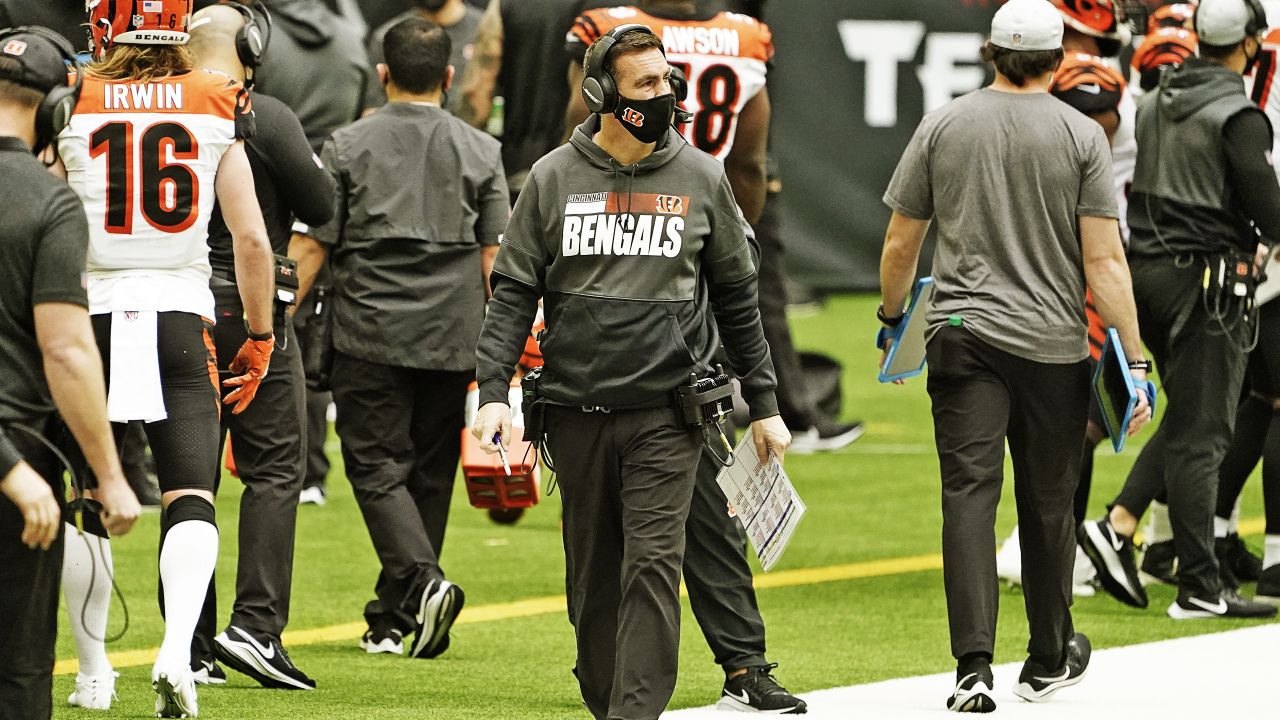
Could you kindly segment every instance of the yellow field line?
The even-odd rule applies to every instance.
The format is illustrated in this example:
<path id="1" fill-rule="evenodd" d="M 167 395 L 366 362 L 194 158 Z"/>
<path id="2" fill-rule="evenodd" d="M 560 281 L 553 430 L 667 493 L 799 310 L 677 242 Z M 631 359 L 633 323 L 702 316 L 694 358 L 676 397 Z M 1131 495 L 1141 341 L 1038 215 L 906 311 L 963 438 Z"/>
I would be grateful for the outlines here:
<path id="1" fill-rule="evenodd" d="M 787 570 L 755 576 L 755 588 L 764 589 L 810 585 L 849 580 L 888 576 L 943 569 L 942 554 L 920 555 L 814 568 Z M 465 609 L 456 621 L 458 625 L 492 622 L 566 612 L 566 599 L 562 594 L 472 607 Z M 286 632 L 281 640 L 289 648 L 320 643 L 349 641 L 359 639 L 367 627 L 362 621 Z M 142 666 L 153 663 L 159 648 L 149 648 L 110 653 L 109 658 L 115 668 Z M 1265 519 L 1255 518 L 1239 522 L 1240 535 L 1262 534 L 1265 528 Z M 56 662 L 55 675 L 75 674 L 78 670 L 78 662 L 74 658 Z"/>

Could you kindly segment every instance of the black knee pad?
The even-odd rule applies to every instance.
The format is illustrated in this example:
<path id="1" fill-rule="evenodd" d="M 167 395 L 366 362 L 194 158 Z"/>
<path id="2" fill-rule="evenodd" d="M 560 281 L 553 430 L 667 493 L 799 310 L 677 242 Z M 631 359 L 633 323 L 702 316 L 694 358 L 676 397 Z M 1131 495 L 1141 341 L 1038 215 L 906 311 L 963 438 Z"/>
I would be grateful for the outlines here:
<path id="1" fill-rule="evenodd" d="M 189 521 L 204 521 L 216 527 L 215 512 L 215 506 L 204 498 L 193 495 L 183 495 L 171 502 L 165 510 L 166 526 L 170 528 L 182 522 Z"/>

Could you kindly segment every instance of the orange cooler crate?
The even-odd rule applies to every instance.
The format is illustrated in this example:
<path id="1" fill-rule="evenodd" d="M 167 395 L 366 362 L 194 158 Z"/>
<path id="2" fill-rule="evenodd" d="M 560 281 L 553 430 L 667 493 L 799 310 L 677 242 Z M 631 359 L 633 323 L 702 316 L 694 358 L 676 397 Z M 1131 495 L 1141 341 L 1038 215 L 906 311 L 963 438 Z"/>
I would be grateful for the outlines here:
<path id="1" fill-rule="evenodd" d="M 485 453 L 469 428 L 463 431 L 461 459 L 469 500 L 473 507 L 481 509 L 511 509 L 532 507 L 538 503 L 540 491 L 540 477 L 536 450 L 523 439 L 523 428 L 513 427 L 514 436 L 507 454 L 511 471 L 510 477 L 504 471 L 500 455 Z"/>

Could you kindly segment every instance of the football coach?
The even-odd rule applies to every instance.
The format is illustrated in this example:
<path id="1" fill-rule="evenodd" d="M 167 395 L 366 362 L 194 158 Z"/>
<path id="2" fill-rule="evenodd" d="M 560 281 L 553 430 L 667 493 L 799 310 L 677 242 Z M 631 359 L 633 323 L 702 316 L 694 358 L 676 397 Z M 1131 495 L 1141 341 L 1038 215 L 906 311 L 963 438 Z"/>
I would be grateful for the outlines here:
<path id="1" fill-rule="evenodd" d="M 535 406 L 545 405 L 546 446 L 563 487 L 564 531 L 570 614 L 577 636 L 577 674 L 586 707 L 597 720 L 656 720 L 671 697 L 677 674 L 680 617 L 679 586 L 687 520 L 702 445 L 701 434 L 675 411 L 677 388 L 713 374 L 719 330 L 751 411 L 753 436 L 759 459 L 781 458 L 791 438 L 778 414 L 773 367 L 759 319 L 755 254 L 748 227 L 734 198 L 722 164 L 688 144 L 672 126 L 676 103 L 661 39 L 644 25 L 623 25 L 602 36 L 587 51 L 582 91 L 593 114 L 573 133 L 572 140 L 535 164 L 516 205 L 493 269 L 494 294 L 477 350 L 481 404 L 473 430 L 489 452 L 510 441 L 511 412 L 506 403 L 509 382 L 541 297 L 544 301 L 548 329 L 542 341 L 545 363 Z"/>
<path id="2" fill-rule="evenodd" d="M 956 689 L 946 704 L 952 711 L 993 711 L 991 666 L 998 602 L 994 524 L 1002 484 L 1005 438 L 1013 459 L 1030 643 L 1015 694 L 1036 702 L 1081 679 L 1089 658 L 1089 640 L 1074 630 L 1069 609 L 1075 548 L 1073 506 L 1089 403 L 1085 301 L 1086 281 L 1104 322 L 1117 328 L 1129 359 L 1142 356 L 1130 278 L 1119 233 L 1108 141 L 1099 125 L 1046 92 L 1063 57 L 1061 16 L 1047 0 L 1012 0 L 996 13 L 982 58 L 995 66 L 995 82 L 925 116 L 905 152 L 883 200 L 892 208 L 881 263 L 882 323 L 897 326 L 915 276 L 920 249 L 931 221 L 937 219 L 938 239 L 932 274 L 936 285 L 928 320 L 928 378 L 942 482 L 944 576 L 953 656 L 958 660 Z M 1133 433 L 1151 418 L 1144 394 L 1128 430 Z"/>

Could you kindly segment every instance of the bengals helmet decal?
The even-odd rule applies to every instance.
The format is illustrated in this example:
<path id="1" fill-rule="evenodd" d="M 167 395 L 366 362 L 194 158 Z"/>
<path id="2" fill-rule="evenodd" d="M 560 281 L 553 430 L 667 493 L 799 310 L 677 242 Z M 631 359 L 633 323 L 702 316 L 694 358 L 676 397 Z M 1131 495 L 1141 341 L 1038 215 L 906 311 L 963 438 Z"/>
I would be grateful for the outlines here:
<path id="1" fill-rule="evenodd" d="M 1125 82 L 1122 75 L 1099 58 L 1083 53 L 1071 53 L 1065 59 L 1053 79 L 1049 92 L 1086 115 L 1093 115 L 1109 111 L 1118 111 L 1125 88 Z"/>
<path id="2" fill-rule="evenodd" d="M 1120 28 L 1125 19 L 1123 11 L 1115 0 L 1053 0 L 1053 3 L 1062 15 L 1065 23 L 1070 27 L 1089 36 L 1111 39 L 1120 39 L 1122 36 Z"/>
<path id="3" fill-rule="evenodd" d="M 109 48 L 116 44 L 157 45 L 185 45 L 189 39 L 188 30 L 191 12 L 191 0 L 86 0 L 86 9 L 89 14 L 90 48 L 94 57 L 101 58 Z"/>

